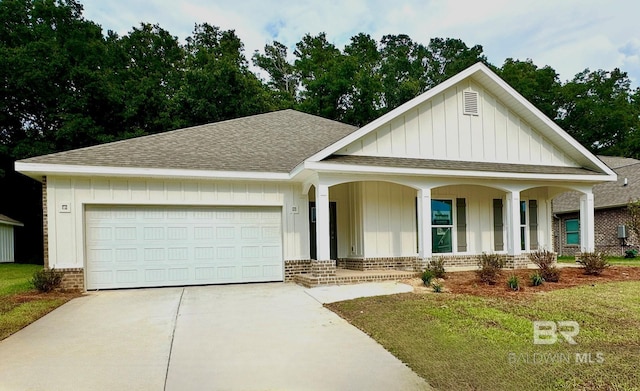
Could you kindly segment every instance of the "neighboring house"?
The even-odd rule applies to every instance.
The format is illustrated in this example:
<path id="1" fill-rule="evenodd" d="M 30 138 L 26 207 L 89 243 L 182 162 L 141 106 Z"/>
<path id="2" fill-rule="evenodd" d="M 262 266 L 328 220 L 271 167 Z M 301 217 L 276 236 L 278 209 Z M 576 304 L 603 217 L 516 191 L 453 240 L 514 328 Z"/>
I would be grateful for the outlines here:
<path id="1" fill-rule="evenodd" d="M 617 179 L 615 173 L 544 115 L 483 64 L 478 63 L 360 129 L 290 109 L 17 161 L 16 170 L 43 183 L 46 265 L 65 272 L 65 285 L 91 289 L 292 280 L 296 274 L 305 273 L 320 283 L 330 281 L 337 267 L 361 270 L 388 269 L 421 270 L 430 259 L 444 258 L 447 266 L 476 266 L 476 255 L 489 251 L 504 254 L 510 267 L 525 267 L 529 250 L 552 247 L 552 198 L 563 191 L 574 190 L 582 192 L 580 241 L 585 252 L 594 247 L 592 186 Z"/>
<path id="2" fill-rule="evenodd" d="M 599 158 L 617 174 L 617 182 L 604 182 L 593 187 L 594 201 L 594 227 L 595 249 L 614 255 L 624 255 L 624 251 L 629 248 L 638 248 L 640 243 L 628 226 L 629 216 L 627 205 L 630 201 L 640 200 L 640 160 L 629 158 L 619 157 L 599 156 Z M 580 252 L 580 238 L 578 234 L 580 226 L 580 194 L 573 192 L 566 192 L 553 199 L 555 251 L 560 255 L 575 255 L 576 252 Z M 618 231 L 620 226 L 625 226 L 624 233 L 620 236 Z M 618 237 L 626 235 L 625 239 Z"/>
<path id="3" fill-rule="evenodd" d="M 24 225 L 20 222 L 10 218 L 4 215 L 0 214 L 0 263 L 10 262 L 14 262 L 15 260 L 14 248 L 15 244 L 14 239 L 14 229 L 16 226 L 21 227 Z"/>

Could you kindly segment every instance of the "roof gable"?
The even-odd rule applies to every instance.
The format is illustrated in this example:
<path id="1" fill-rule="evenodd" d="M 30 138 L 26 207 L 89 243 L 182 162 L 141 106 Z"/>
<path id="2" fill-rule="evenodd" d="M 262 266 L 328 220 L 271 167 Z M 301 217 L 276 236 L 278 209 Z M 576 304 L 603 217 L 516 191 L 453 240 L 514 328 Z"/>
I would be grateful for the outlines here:
<path id="1" fill-rule="evenodd" d="M 401 114 L 373 130 L 368 134 L 337 151 L 335 155 L 348 155 L 419 159 L 433 159 L 455 161 L 467 161 L 576 167 L 580 166 L 548 139 L 512 111 L 502 102 L 471 78 L 467 78 Z M 472 114 L 467 114 L 465 95 L 478 96 L 477 101 L 472 102 L 478 109 Z"/>
<path id="2" fill-rule="evenodd" d="M 356 131 L 308 159 L 309 163 L 320 161 L 334 154 L 343 154 L 465 161 L 489 161 L 497 163 L 541 164 L 586 168 L 607 175 L 614 175 L 610 169 L 483 64 L 478 63 Z M 464 91 L 477 91 L 480 96 L 478 116 L 464 115 Z"/>

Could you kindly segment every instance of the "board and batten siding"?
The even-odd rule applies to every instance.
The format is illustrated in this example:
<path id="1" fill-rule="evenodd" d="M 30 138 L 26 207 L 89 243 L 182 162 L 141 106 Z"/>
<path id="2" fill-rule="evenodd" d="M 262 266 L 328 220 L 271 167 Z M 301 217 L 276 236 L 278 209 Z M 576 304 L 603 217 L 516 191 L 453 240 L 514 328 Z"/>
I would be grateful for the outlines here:
<path id="1" fill-rule="evenodd" d="M 14 225 L 0 224 L 0 262 L 14 262 Z"/>
<path id="2" fill-rule="evenodd" d="M 308 220 L 308 197 L 301 193 L 298 183 L 233 181 L 185 181 L 145 179 L 95 178 L 73 177 L 47 177 L 47 190 L 49 263 L 51 267 L 62 268 L 84 268 L 84 206 L 88 204 L 101 205 L 164 205 L 189 206 L 282 206 L 283 254 L 285 260 L 308 259 L 309 251 Z M 65 204 L 69 207 L 68 213 L 62 210 Z M 292 212 L 293 205 L 298 207 L 297 213 Z"/>
<path id="3" fill-rule="evenodd" d="M 469 79 L 446 90 L 440 94 L 399 116 L 335 153 L 339 155 L 354 155 L 468 161 L 476 161 L 521 164 L 538 164 L 562 166 L 578 166 L 577 164 L 491 94 Z M 463 115 L 463 91 L 474 91 L 479 93 L 479 115 Z"/>
<path id="4" fill-rule="evenodd" d="M 396 257 L 409 257 L 417 255 L 416 214 L 416 190 L 412 188 L 387 182 L 362 182 L 362 222 L 364 242 L 364 258 Z"/>

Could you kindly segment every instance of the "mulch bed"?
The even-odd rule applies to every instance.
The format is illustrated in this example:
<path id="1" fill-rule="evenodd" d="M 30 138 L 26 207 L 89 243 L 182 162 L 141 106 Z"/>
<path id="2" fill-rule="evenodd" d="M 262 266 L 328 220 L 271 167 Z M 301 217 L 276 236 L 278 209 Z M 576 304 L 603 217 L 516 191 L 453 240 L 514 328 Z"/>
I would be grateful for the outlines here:
<path id="1" fill-rule="evenodd" d="M 482 296 L 516 297 L 536 293 L 550 291 L 583 285 L 591 285 L 621 281 L 640 281 L 640 267 L 613 266 L 608 268 L 599 276 L 585 275 L 582 268 L 567 267 L 561 268 L 560 282 L 546 282 L 542 285 L 536 287 L 530 286 L 529 276 L 534 273 L 535 269 L 504 270 L 496 285 L 487 285 L 479 280 L 475 272 L 455 272 L 447 273 L 446 279 L 439 281 L 444 287 L 444 292 Z M 420 278 L 402 281 L 406 283 L 412 285 L 415 293 L 432 293 L 433 289 L 424 285 Z M 511 275 L 517 275 L 520 279 L 520 292 L 509 289 L 506 282 Z"/>

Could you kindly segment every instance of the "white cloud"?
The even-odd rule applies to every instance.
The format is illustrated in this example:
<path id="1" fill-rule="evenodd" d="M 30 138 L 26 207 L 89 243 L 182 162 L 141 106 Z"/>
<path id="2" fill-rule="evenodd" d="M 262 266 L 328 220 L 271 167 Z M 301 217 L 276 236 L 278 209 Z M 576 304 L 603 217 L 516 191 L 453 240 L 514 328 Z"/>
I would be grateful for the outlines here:
<path id="1" fill-rule="evenodd" d="M 500 66 L 507 57 L 523 59 L 530 58 L 539 66 L 549 65 L 560 73 L 562 80 L 570 79 L 585 68 L 610 70 L 616 66 L 627 72 L 637 82 L 640 78 L 640 24 L 635 20 L 640 13 L 640 3 L 623 0 L 484 0 L 403 0 L 392 2 L 380 0 L 326 1 L 302 0 L 173 0 L 84 0 L 86 18 L 101 24 L 105 30 L 111 29 L 123 35 L 142 22 L 157 23 L 182 40 L 192 32 L 194 24 L 205 22 L 227 29 L 234 29 L 245 45 L 247 57 L 251 56 L 254 50 L 262 50 L 266 43 L 277 40 L 292 48 L 307 33 L 314 35 L 324 31 L 330 41 L 341 47 L 354 35 L 360 32 L 368 33 L 376 40 L 387 34 L 408 34 L 413 40 L 427 44 L 430 38 L 439 37 L 459 38 L 469 45 L 481 44 L 490 62 Z"/>

